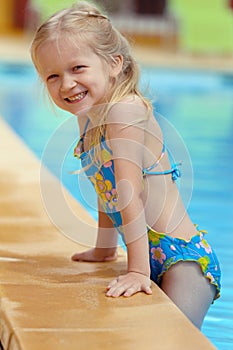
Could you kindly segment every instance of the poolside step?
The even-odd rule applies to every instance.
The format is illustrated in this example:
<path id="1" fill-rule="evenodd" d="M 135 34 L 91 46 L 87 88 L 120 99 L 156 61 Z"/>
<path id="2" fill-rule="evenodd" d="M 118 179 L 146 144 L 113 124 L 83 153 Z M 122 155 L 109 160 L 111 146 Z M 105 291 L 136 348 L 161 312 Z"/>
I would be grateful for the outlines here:
<path id="1" fill-rule="evenodd" d="M 177 349 L 181 350 L 216 349 L 206 337 L 196 329 L 157 286 L 153 284 L 153 296 L 138 294 L 131 298 L 105 298 L 104 291 L 106 284 L 115 276 L 125 271 L 125 256 L 122 251 L 117 262 L 98 264 L 71 262 L 70 257 L 74 252 L 85 248 L 62 235 L 49 219 L 41 201 L 39 179 L 40 163 L 8 126 L 0 118 L 1 142 L 1 150 L 0 190 L 1 196 L 0 208 L 1 214 L 0 223 L 0 339 L 4 350 L 71 350 L 102 349 L 121 350 Z M 80 211 L 84 210 L 67 194 L 68 201 Z M 48 179 L 53 183 L 57 180 L 48 173 Z M 85 220 L 90 220 L 90 227 L 93 223 L 86 213 Z M 56 197 L 53 204 L 56 205 Z"/>

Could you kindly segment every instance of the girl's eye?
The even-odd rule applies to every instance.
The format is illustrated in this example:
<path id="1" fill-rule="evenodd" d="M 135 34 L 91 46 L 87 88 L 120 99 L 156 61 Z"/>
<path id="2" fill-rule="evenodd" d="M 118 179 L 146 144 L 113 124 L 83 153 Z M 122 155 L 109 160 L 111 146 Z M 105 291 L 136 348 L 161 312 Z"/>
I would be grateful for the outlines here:
<path id="1" fill-rule="evenodd" d="M 58 77 L 58 75 L 56 74 L 51 74 L 51 75 L 47 77 L 47 81 L 53 80 L 54 79 Z"/>
<path id="2" fill-rule="evenodd" d="M 87 66 L 82 65 L 78 65 L 78 66 L 73 67 L 73 71 L 76 72 L 81 70 Z"/>

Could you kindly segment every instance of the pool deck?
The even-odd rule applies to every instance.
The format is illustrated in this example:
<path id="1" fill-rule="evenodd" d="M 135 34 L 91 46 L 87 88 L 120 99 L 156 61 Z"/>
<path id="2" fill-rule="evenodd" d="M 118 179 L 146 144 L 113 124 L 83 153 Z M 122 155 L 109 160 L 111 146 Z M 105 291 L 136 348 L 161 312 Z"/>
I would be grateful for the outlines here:
<path id="1" fill-rule="evenodd" d="M 153 284 L 153 293 L 150 297 L 141 293 L 129 298 L 108 298 L 103 294 L 108 281 L 126 271 L 126 257 L 121 249 L 117 262 L 102 263 L 77 263 L 70 260 L 71 254 L 86 248 L 63 236 L 50 220 L 42 203 L 40 184 L 40 162 L 8 125 L 0 117 L 1 142 L 0 201 L 0 266 L 0 339 L 4 350 L 71 350 L 102 349 L 133 350 L 143 349 L 147 350 L 156 348 L 180 350 L 215 349 L 208 339 L 198 330 L 189 321 L 157 286 Z M 0 57 L 6 60 L 28 60 L 27 48 L 29 42 L 17 40 L 3 44 L 0 38 Z M 93 221 L 81 206 L 64 190 L 66 201 L 91 225 L 86 227 L 87 236 L 89 228 L 94 225 Z M 51 186 L 57 184 L 57 180 L 48 171 L 47 179 Z M 137 55 L 145 58 L 148 53 L 139 50 Z M 78 225 L 77 230 L 83 229 Z"/>

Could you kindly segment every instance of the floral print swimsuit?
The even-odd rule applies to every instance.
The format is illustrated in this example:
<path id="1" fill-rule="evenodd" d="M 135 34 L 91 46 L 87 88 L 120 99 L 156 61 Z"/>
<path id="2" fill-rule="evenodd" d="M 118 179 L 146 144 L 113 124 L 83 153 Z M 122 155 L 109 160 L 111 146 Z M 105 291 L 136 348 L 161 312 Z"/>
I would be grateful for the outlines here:
<path id="1" fill-rule="evenodd" d="M 215 299 L 220 296 L 220 276 L 221 274 L 218 260 L 214 252 L 204 237 L 205 231 L 197 231 L 197 234 L 187 241 L 180 238 L 175 238 L 165 234 L 159 233 L 148 227 L 148 234 L 150 253 L 151 279 L 159 285 L 163 275 L 172 265 L 180 261 L 194 261 L 198 263 L 201 268 L 204 275 L 216 288 L 216 292 Z M 94 147 L 91 147 L 89 151 L 84 151 L 84 139 L 89 122 L 89 118 L 84 128 L 83 134 L 80 138 L 74 150 L 74 156 L 79 158 L 87 176 L 93 185 L 98 196 L 103 209 L 112 221 L 114 226 L 123 237 L 122 219 L 120 211 L 117 210 L 117 195 L 114 171 L 114 162 L 111 150 L 108 146 L 104 136 L 102 136 L 100 147 L 100 162 L 94 161 Z M 161 155 L 157 161 L 151 167 L 141 169 L 143 176 L 150 175 L 164 175 L 171 174 L 173 182 L 182 175 L 177 167 L 180 164 L 173 164 L 170 169 L 163 172 L 155 172 L 154 169 L 159 163 L 165 153 L 165 144 L 164 146 Z"/>

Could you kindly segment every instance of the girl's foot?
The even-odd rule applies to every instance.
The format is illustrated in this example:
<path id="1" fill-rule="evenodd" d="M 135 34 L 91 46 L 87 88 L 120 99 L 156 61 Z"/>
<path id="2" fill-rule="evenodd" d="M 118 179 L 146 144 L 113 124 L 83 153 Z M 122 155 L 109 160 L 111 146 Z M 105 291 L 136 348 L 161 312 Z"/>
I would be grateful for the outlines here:
<path id="1" fill-rule="evenodd" d="M 74 261 L 97 262 L 107 262 L 112 261 L 117 259 L 117 250 L 114 248 L 94 248 L 87 251 L 79 253 L 74 254 L 71 258 Z"/>

